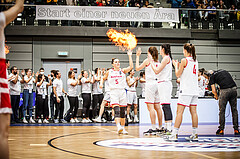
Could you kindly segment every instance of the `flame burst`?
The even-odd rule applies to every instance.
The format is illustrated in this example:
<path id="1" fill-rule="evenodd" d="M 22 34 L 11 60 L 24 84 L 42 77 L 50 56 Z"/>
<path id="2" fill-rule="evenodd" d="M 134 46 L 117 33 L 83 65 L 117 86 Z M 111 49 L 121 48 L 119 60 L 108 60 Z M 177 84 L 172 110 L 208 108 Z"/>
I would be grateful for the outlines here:
<path id="1" fill-rule="evenodd" d="M 10 50 L 11 47 L 5 44 L 5 54 L 7 54 L 11 51 Z"/>
<path id="2" fill-rule="evenodd" d="M 111 41 L 116 44 L 115 45 L 120 47 L 120 49 L 124 50 L 122 51 L 128 50 L 132 50 L 136 47 L 137 43 L 137 39 L 136 39 L 135 35 L 133 35 L 130 31 L 129 33 L 128 29 L 123 32 L 118 32 L 118 31 L 111 28 L 112 29 L 109 29 L 107 33 L 106 33 L 109 38 L 109 41 Z"/>

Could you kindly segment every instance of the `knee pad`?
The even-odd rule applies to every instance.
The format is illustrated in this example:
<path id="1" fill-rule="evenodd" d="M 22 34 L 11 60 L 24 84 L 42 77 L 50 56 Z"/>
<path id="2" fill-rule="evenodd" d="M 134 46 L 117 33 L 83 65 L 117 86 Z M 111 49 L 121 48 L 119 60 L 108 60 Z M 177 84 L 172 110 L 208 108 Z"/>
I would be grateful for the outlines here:
<path id="1" fill-rule="evenodd" d="M 120 118 L 125 118 L 126 107 L 120 107 Z"/>
<path id="2" fill-rule="evenodd" d="M 114 112 L 115 116 L 114 114 L 115 118 L 120 118 L 120 107 L 119 106 L 115 106 L 114 108 Z"/>
<path id="3" fill-rule="evenodd" d="M 163 104 L 162 107 L 164 114 L 165 121 L 173 120 L 172 119 L 172 113 L 171 109 L 170 104 Z"/>

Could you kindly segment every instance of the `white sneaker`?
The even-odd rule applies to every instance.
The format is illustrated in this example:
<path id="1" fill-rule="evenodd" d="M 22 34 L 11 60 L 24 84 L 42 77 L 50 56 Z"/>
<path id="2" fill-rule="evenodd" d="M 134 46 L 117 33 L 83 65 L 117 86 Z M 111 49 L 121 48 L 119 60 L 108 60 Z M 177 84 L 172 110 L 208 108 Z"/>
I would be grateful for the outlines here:
<path id="1" fill-rule="evenodd" d="M 23 117 L 23 123 L 27 124 L 28 122 L 25 117 L 24 119 Z"/>
<path id="2" fill-rule="evenodd" d="M 75 120 L 72 118 L 71 117 L 70 123 L 75 123 Z"/>
<path id="3" fill-rule="evenodd" d="M 139 122 L 138 117 L 135 117 L 134 120 L 134 122 Z"/>
<path id="4" fill-rule="evenodd" d="M 84 119 L 80 122 L 84 123 L 88 123 L 89 122 L 85 119 Z"/>
<path id="5" fill-rule="evenodd" d="M 35 122 L 32 118 L 32 116 L 29 121 L 29 123 L 35 123 Z"/>
<path id="6" fill-rule="evenodd" d="M 122 133 L 122 134 L 127 135 L 128 135 L 128 133 L 125 129 L 124 127 Z"/>
<path id="7" fill-rule="evenodd" d="M 89 123 L 92 123 L 92 119 L 91 121 L 89 118 L 87 119 Z"/>
<path id="8" fill-rule="evenodd" d="M 117 128 L 119 129 L 117 130 L 118 134 L 122 134 L 123 130 L 123 128 L 121 126 Z"/>
<path id="9" fill-rule="evenodd" d="M 67 121 L 63 119 L 60 119 L 60 122 L 63 123 L 67 123 Z"/>
<path id="10" fill-rule="evenodd" d="M 73 119 L 75 120 L 75 123 L 79 123 L 80 122 L 77 118 Z"/>
<path id="11" fill-rule="evenodd" d="M 102 118 L 102 122 L 106 123 L 108 121 L 106 119 Z"/>
<path id="12" fill-rule="evenodd" d="M 59 120 L 58 119 L 54 119 L 54 123 L 59 123 Z"/>
<path id="13" fill-rule="evenodd" d="M 174 134 L 166 136 L 165 140 L 168 141 L 178 141 L 178 134 Z"/>
<path id="14" fill-rule="evenodd" d="M 129 117 L 128 119 L 128 123 L 131 123 L 132 121 Z"/>
<path id="15" fill-rule="evenodd" d="M 47 123 L 48 125 L 49 122 L 46 118 L 45 120 L 44 118 L 43 123 Z"/>
<path id="16" fill-rule="evenodd" d="M 95 122 L 101 123 L 102 121 L 100 117 L 98 117 L 92 120 Z"/>
<path id="17" fill-rule="evenodd" d="M 189 141 L 198 141 L 198 134 L 193 134 L 189 137 L 185 137 L 186 140 Z"/>
<path id="18" fill-rule="evenodd" d="M 38 119 L 38 123 L 41 124 L 42 122 L 42 120 L 40 119 Z"/>

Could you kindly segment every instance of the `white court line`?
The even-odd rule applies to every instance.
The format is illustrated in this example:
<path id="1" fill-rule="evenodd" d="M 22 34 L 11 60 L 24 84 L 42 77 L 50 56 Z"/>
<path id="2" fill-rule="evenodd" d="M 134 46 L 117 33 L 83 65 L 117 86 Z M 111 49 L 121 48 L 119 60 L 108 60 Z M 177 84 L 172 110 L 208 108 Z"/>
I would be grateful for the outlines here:
<path id="1" fill-rule="evenodd" d="M 93 126 L 96 128 L 105 130 L 118 134 L 118 132 L 117 131 L 113 131 L 109 129 L 100 127 L 98 126 Z M 128 137 L 127 136 L 135 138 L 139 138 L 131 135 L 124 135 L 124 136 Z"/>
<path id="2" fill-rule="evenodd" d="M 8 141 L 13 141 L 17 139 L 15 139 L 8 139 Z"/>
<path id="3" fill-rule="evenodd" d="M 39 146 L 44 147 L 42 146 L 47 146 L 47 144 L 30 144 L 30 146 Z"/>

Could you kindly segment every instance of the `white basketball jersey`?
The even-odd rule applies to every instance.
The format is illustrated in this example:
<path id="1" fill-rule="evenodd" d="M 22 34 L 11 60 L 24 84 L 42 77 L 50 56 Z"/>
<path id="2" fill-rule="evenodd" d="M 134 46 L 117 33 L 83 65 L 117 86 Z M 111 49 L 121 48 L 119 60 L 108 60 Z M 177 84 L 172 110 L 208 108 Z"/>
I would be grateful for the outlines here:
<path id="1" fill-rule="evenodd" d="M 192 57 L 186 57 L 187 64 L 186 65 L 180 78 L 180 95 L 198 95 L 198 62 L 193 60 Z"/>
<path id="2" fill-rule="evenodd" d="M 109 87 L 109 83 L 108 80 L 105 80 L 105 92 L 109 92 L 110 91 Z"/>
<path id="3" fill-rule="evenodd" d="M 163 69 L 159 74 L 159 81 L 171 81 L 172 79 L 172 61 L 170 57 L 169 56 L 165 56 L 164 58 L 168 58 L 171 60 L 169 62 Z"/>
<path id="4" fill-rule="evenodd" d="M 136 91 L 136 83 L 133 82 L 135 81 L 134 77 L 132 77 L 131 79 L 130 77 L 130 82 L 129 80 L 130 84 L 134 83 L 131 87 L 128 86 L 127 89 L 129 91 Z"/>
<path id="5" fill-rule="evenodd" d="M 145 70 L 145 74 L 146 82 L 153 81 L 155 80 L 156 82 L 159 78 L 159 74 L 156 75 L 152 68 L 150 62 L 149 65 L 146 66 Z M 156 67 L 159 66 L 160 62 L 159 64 L 159 60 L 158 62 L 154 62 L 154 64 Z"/>
<path id="6" fill-rule="evenodd" d="M 110 69 L 109 71 L 108 78 L 109 87 L 110 91 L 112 89 L 117 89 L 115 88 L 121 89 L 125 89 L 126 87 L 126 76 L 124 72 L 123 72 L 120 68 L 119 71 L 115 71 L 114 69 Z"/>
<path id="7" fill-rule="evenodd" d="M 200 80 L 198 82 L 198 87 L 203 90 L 205 90 L 205 89 L 206 85 L 205 87 L 206 83 L 205 85 L 206 80 L 204 76 L 200 76 Z"/>

